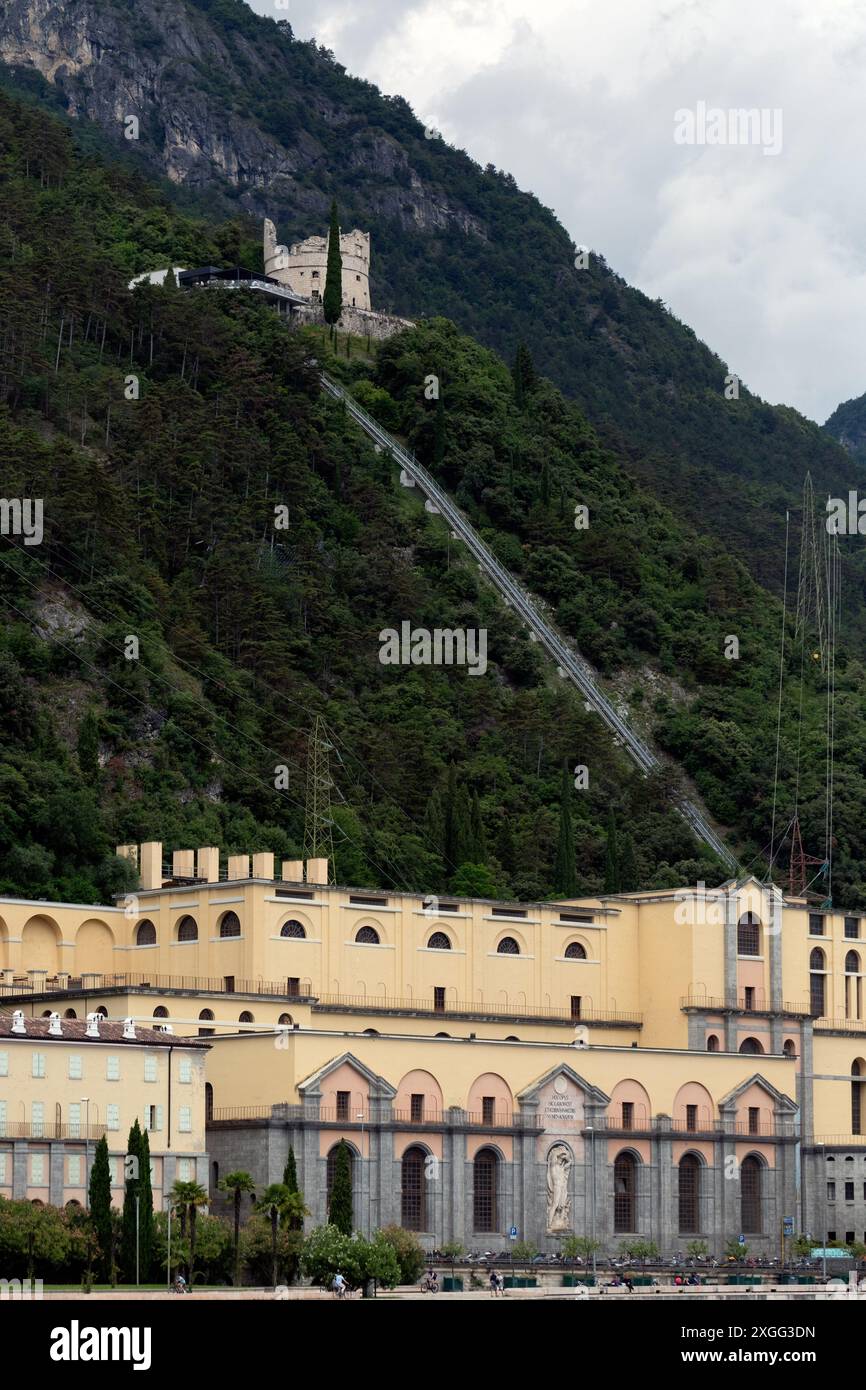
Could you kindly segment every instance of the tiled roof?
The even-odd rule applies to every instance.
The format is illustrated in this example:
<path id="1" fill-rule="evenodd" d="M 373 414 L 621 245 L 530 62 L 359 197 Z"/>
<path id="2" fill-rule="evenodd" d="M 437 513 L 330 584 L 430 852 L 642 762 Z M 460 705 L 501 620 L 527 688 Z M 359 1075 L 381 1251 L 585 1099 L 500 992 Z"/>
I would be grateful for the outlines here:
<path id="1" fill-rule="evenodd" d="M 122 1021 L 111 1021 L 101 1017 L 99 1024 L 99 1038 L 87 1036 L 87 1021 L 79 1019 L 61 1019 L 61 1036 L 49 1034 L 49 1018 L 24 1018 L 26 1034 L 13 1032 L 13 1018 L 11 1013 L 0 1013 L 0 1038 L 33 1038 L 50 1042 L 67 1040 L 84 1043 L 143 1044 L 150 1046 L 161 1046 L 208 1047 L 209 1043 L 200 1038 L 180 1036 L 134 1025 L 135 1039 L 123 1037 L 124 1027 Z"/>

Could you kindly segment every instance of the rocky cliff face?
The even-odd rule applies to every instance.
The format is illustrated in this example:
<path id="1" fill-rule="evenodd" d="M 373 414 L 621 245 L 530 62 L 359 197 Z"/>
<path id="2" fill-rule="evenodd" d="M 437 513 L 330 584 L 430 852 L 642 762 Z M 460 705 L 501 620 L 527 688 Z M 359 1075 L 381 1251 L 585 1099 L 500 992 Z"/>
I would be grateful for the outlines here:
<path id="1" fill-rule="evenodd" d="M 416 172 L 400 142 L 384 130 L 374 130 L 327 94 L 323 84 L 309 85 L 310 68 L 343 72 L 311 45 L 295 43 L 288 25 L 271 23 L 248 14 L 248 33 L 236 28 L 223 33 L 203 8 L 181 0 L 0 0 L 0 61 L 12 69 L 37 71 L 62 94 L 69 114 L 93 121 L 118 142 L 131 137 L 130 116 L 137 120 L 139 146 L 172 182 L 197 189 L 224 179 L 249 213 L 295 222 L 303 213 L 306 233 L 327 211 L 336 153 L 342 171 L 352 171 L 359 194 L 359 211 L 390 218 L 416 230 L 449 229 L 485 236 L 482 221 Z"/>

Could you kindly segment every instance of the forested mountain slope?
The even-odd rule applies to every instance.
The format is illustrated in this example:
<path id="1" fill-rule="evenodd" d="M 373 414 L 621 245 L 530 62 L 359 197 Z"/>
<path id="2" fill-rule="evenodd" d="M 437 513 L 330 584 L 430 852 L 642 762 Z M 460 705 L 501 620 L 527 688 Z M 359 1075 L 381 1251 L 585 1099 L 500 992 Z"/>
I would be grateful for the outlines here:
<path id="1" fill-rule="evenodd" d="M 125 288 L 131 271 L 147 264 L 219 261 L 239 231 L 182 214 L 140 178 L 76 151 L 68 127 L 27 105 L 0 96 L 0 316 L 3 320 L 0 437 L 2 495 L 44 498 L 43 544 L 0 538 L 2 781 L 0 788 L 0 891 L 91 900 L 119 883 L 114 843 L 161 837 L 169 848 L 215 843 L 232 850 L 300 851 L 306 738 L 314 712 L 325 712 L 332 734 L 338 876 L 344 881 L 532 897 L 563 890 L 561 854 L 565 832 L 577 892 L 720 877 L 665 797 L 677 769 L 644 780 L 553 672 L 450 539 L 319 387 L 309 356 L 327 353 L 321 334 L 296 335 L 250 294 Z M 774 747 L 772 701 L 780 611 L 722 546 L 653 499 L 579 413 L 525 361 L 518 385 L 501 360 L 438 318 L 386 344 L 375 358 L 328 358 L 332 369 L 447 482 L 502 559 L 538 593 L 647 729 L 692 773 L 713 812 L 736 830 L 747 864 L 766 842 Z M 840 655 L 839 891 L 858 897 L 865 883 L 862 670 Z M 487 628 L 490 666 L 484 678 L 445 668 L 382 666 L 379 632 L 407 620 L 418 626 Z M 801 802 L 807 840 L 821 830 L 820 756 L 807 765 Z M 818 748 L 822 713 L 816 681 L 806 696 L 806 740 Z M 564 763 L 589 767 L 589 790 L 573 791 Z M 741 661 L 724 660 L 727 633 L 740 633 Z M 575 530 L 574 506 L 589 507 L 590 528 Z M 440 402 L 425 399 L 429 374 L 440 377 Z M 288 508 L 288 530 L 274 529 L 275 508 Z"/>
<path id="2" fill-rule="evenodd" d="M 663 501 L 676 494 L 678 511 L 741 558 L 756 577 L 779 591 L 784 567 L 785 509 L 797 504 L 805 472 L 811 469 L 819 497 L 856 487 L 860 469 L 828 434 L 790 408 L 771 408 L 741 386 L 738 400 L 724 398 L 727 365 L 664 308 L 616 276 L 597 247 L 586 269 L 575 269 L 573 241 L 553 215 L 506 172 L 480 166 L 424 128 L 404 100 L 347 75 L 331 53 L 294 38 L 289 22 L 260 18 L 237 0 L 0 0 L 0 58 L 10 79 L 37 92 L 41 84 L 79 126 L 92 121 L 118 149 L 168 176 L 178 193 L 206 199 L 222 212 L 247 213 L 274 217 L 284 240 L 324 231 L 331 197 L 338 198 L 344 223 L 371 230 L 373 304 L 410 316 L 443 315 L 509 359 L 521 339 L 530 345 L 538 367 L 579 404 L 588 418 Z M 858 548 L 846 553 L 846 627 L 866 638 L 865 561 Z M 129 116 L 138 121 L 138 140 L 127 140 Z"/>

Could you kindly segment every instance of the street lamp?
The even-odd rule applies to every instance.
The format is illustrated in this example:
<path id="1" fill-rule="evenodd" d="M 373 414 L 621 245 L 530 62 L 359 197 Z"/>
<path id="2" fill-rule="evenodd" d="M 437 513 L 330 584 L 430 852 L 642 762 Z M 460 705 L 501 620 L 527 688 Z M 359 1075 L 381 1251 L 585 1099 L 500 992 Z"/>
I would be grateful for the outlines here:
<path id="1" fill-rule="evenodd" d="M 361 1158 L 360 1171 L 363 1179 L 364 1172 L 366 1172 L 368 1191 L 368 1230 L 370 1229 L 371 1223 L 371 1215 L 372 1195 L 370 1189 L 370 1163 L 364 1164 L 364 1114 L 363 1109 L 356 1114 L 356 1121 L 360 1123 L 361 1129 L 360 1158 Z"/>
<path id="2" fill-rule="evenodd" d="M 171 1291 L 171 1227 L 172 1205 L 170 1194 L 166 1196 L 167 1216 L 167 1292 Z"/>
<path id="3" fill-rule="evenodd" d="M 80 1102 L 86 1106 L 85 1127 L 85 1210 L 89 1210 L 89 1097 L 82 1097 Z"/>
<path id="4" fill-rule="evenodd" d="M 594 1126 L 586 1126 L 585 1133 L 589 1136 L 591 1171 L 591 1193 L 590 1197 L 591 1215 L 592 1270 L 593 1274 L 593 1287 L 596 1287 L 596 1277 L 597 1273 L 595 1240 L 596 1226 L 596 1206 L 595 1175 Z"/>
<path id="5" fill-rule="evenodd" d="M 820 1146 L 822 1159 L 820 1180 L 821 1184 L 823 1217 L 822 1224 L 822 1254 L 823 1276 L 825 1284 L 827 1277 L 827 1190 L 826 1167 L 826 1146 L 823 1142 Z"/>

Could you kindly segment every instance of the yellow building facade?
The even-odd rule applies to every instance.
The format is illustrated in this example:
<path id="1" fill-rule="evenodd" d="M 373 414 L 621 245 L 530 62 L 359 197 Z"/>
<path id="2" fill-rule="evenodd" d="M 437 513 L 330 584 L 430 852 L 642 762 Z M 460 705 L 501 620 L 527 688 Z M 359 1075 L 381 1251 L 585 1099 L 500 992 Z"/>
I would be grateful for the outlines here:
<path id="1" fill-rule="evenodd" d="M 433 1246 L 455 1238 L 471 1249 L 507 1245 L 510 1230 L 550 1250 L 567 1231 L 595 1236 L 608 1246 L 639 1236 L 671 1252 L 703 1238 L 713 1249 L 742 1234 L 754 1252 L 778 1255 L 786 1220 L 817 1239 L 866 1240 L 866 1145 L 861 1135 L 861 1093 L 866 1074 L 860 917 L 818 910 L 747 880 L 709 891 L 686 889 L 552 903 L 503 903 L 329 886 L 325 861 L 275 863 L 271 854 L 221 856 L 216 848 L 175 852 L 168 866 L 159 844 L 120 847 L 139 867 L 140 891 L 110 908 L 0 901 L 0 991 L 31 1017 L 52 1009 L 105 1015 L 208 1038 L 206 1097 L 212 1188 L 218 1172 L 244 1166 L 261 1183 L 279 1180 L 291 1144 L 313 1221 L 325 1219 L 335 1146 L 344 1138 L 353 1157 L 356 1220 L 364 1230 L 393 1220 L 419 1230 Z"/>

